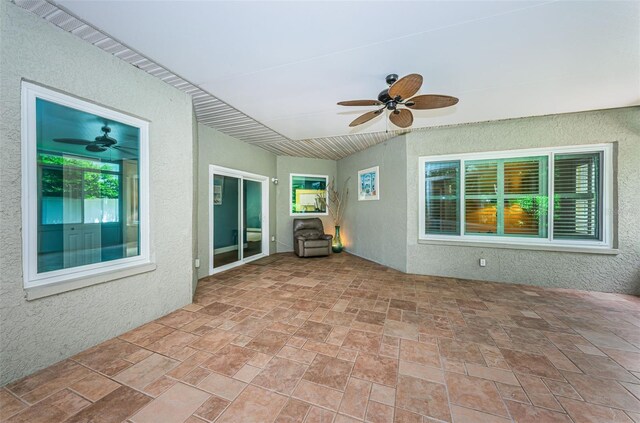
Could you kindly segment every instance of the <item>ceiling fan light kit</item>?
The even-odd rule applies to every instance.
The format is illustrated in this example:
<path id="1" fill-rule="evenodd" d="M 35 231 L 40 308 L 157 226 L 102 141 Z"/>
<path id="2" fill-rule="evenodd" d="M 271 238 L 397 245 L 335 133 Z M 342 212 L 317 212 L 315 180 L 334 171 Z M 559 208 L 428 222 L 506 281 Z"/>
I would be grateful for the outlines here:
<path id="1" fill-rule="evenodd" d="M 389 74 L 385 79 L 389 87 L 379 93 L 377 100 L 357 100 L 343 101 L 336 104 L 346 106 L 383 106 L 377 110 L 368 112 L 360 116 L 351 122 L 349 126 L 354 127 L 370 121 L 379 115 L 386 109 L 389 111 L 389 120 L 395 125 L 401 128 L 409 128 L 413 123 L 413 113 L 408 109 L 419 110 L 435 109 L 449 107 L 457 104 L 459 100 L 455 97 L 443 95 L 414 95 L 419 91 L 423 81 L 423 77 L 418 74 L 411 74 L 399 79 L 397 74 Z"/>

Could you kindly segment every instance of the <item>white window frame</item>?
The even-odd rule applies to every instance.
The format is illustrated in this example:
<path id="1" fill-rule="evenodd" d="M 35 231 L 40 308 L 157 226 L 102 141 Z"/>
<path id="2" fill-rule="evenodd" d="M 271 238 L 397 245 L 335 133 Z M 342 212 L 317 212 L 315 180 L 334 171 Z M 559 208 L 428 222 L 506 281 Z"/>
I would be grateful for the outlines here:
<path id="1" fill-rule="evenodd" d="M 291 173 L 289 177 L 289 215 L 297 217 L 304 216 L 328 216 L 329 212 L 329 197 L 328 193 L 329 181 L 329 176 L 327 175 L 309 174 Z M 326 205 L 326 209 L 324 213 L 297 213 L 293 212 L 293 183 L 292 181 L 294 176 L 302 177 L 325 178 L 326 182 L 325 197 Z"/>
<path id="2" fill-rule="evenodd" d="M 418 170 L 419 178 L 418 193 L 419 225 L 418 241 L 422 243 L 433 243 L 482 245 L 500 247 L 515 247 L 546 250 L 604 251 L 613 252 L 614 233 L 613 202 L 614 188 L 613 173 L 613 143 L 499 151 L 468 153 L 419 157 Z M 469 235 L 465 234 L 465 204 L 464 200 L 465 184 L 465 161 L 516 158 L 534 156 L 548 156 L 548 198 L 554 198 L 554 155 L 560 154 L 600 153 L 602 158 L 600 165 L 602 213 L 601 218 L 602 240 L 578 240 L 554 239 L 553 228 L 553 201 L 549 201 L 548 220 L 548 237 L 542 238 L 508 236 Z M 425 163 L 442 161 L 460 161 L 459 207 L 460 213 L 460 235 L 425 234 Z"/>
<path id="3" fill-rule="evenodd" d="M 22 81 L 21 133 L 22 141 L 22 221 L 23 243 L 23 274 L 24 286 L 28 299 L 36 298 L 111 280 L 107 275 L 116 272 L 120 277 L 138 273 L 131 270 L 137 267 L 141 271 L 154 270 L 150 258 L 149 219 L 149 174 L 148 143 L 149 123 L 143 120 L 31 83 Z M 140 132 L 139 149 L 139 196 L 140 254 L 136 256 L 81 266 L 39 273 L 37 267 L 38 210 L 37 203 L 38 188 L 37 171 L 36 104 L 37 98 L 93 114 L 139 128 Z"/>

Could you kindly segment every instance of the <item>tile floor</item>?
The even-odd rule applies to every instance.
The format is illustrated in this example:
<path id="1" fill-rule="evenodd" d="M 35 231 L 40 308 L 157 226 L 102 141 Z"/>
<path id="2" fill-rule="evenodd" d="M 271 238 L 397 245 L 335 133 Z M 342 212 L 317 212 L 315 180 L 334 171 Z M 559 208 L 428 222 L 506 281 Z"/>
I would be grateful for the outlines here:
<path id="1" fill-rule="evenodd" d="M 407 275 L 346 254 L 316 259 L 300 259 L 287 254 L 267 265 L 249 265 L 200 281 L 194 303 L 0 389 L 1 421 L 12 422 L 176 423 L 231 422 L 453 422 L 640 422 L 640 299 L 636 297 L 432 277 Z"/>

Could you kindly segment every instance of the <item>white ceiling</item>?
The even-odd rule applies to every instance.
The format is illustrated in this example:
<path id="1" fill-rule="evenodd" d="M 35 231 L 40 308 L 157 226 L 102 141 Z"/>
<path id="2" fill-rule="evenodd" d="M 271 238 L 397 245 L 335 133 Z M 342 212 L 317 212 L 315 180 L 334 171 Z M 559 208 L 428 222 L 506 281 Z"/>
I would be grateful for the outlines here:
<path id="1" fill-rule="evenodd" d="M 58 0 L 56 4 L 279 133 L 293 140 L 384 131 L 388 121 L 382 118 L 354 129 L 347 124 L 368 108 L 346 108 L 335 105 L 338 100 L 377 98 L 378 92 L 385 88 L 384 77 L 389 73 L 421 73 L 425 78 L 421 92 L 459 96 L 460 104 L 447 110 L 414 112 L 414 128 L 628 106 L 640 104 L 640 2 L 546 2 L 542 1 L 452 2 L 327 2 L 305 1 L 292 2 L 144 1 L 96 1 Z"/>

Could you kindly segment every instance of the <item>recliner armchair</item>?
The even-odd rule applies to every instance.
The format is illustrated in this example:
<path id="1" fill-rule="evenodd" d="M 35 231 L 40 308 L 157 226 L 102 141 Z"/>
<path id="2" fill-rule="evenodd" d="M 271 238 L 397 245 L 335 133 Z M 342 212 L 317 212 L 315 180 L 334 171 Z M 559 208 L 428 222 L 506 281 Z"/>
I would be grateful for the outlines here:
<path id="1" fill-rule="evenodd" d="M 294 250 L 297 256 L 302 257 L 329 256 L 332 251 L 332 235 L 324 234 L 324 229 L 321 219 L 317 218 L 307 218 L 303 219 L 297 218 L 293 220 L 293 236 Z"/>

